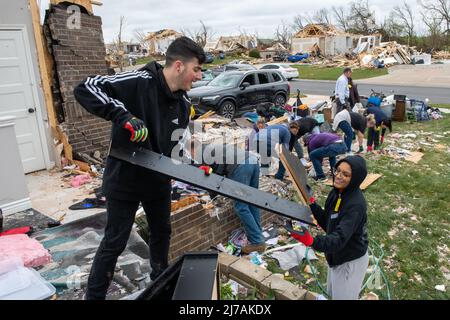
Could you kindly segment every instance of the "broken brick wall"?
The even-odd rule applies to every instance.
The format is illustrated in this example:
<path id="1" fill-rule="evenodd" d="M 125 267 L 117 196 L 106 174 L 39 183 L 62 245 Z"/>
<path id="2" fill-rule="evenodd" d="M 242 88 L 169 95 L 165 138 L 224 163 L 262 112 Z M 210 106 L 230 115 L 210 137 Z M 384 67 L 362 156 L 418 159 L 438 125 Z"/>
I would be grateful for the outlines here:
<path id="1" fill-rule="evenodd" d="M 69 24 L 74 20 L 73 11 L 67 9 L 67 4 L 52 5 L 47 11 L 44 26 L 48 47 L 54 59 L 53 93 L 55 100 L 55 109 L 58 113 L 58 119 L 66 130 L 74 153 L 84 153 L 91 154 L 98 149 L 105 156 L 109 145 L 111 123 L 89 113 L 76 102 L 73 92 L 74 88 L 86 77 L 92 75 L 107 75 L 107 67 L 105 59 L 106 52 L 102 32 L 102 22 L 100 17 L 88 14 L 86 10 L 80 6 L 79 27 Z"/>
<path id="2" fill-rule="evenodd" d="M 203 208 L 201 204 L 195 204 L 188 207 L 172 213 L 171 217 L 172 231 L 171 243 L 169 255 L 169 261 L 173 262 L 176 258 L 189 251 L 204 251 L 210 249 L 211 246 L 215 246 L 221 242 L 225 246 L 232 232 L 241 227 L 240 220 L 233 208 L 231 200 L 226 205 L 220 209 L 219 217 L 211 217 L 209 212 Z M 277 215 L 261 210 L 261 222 L 263 227 L 279 219 Z"/>

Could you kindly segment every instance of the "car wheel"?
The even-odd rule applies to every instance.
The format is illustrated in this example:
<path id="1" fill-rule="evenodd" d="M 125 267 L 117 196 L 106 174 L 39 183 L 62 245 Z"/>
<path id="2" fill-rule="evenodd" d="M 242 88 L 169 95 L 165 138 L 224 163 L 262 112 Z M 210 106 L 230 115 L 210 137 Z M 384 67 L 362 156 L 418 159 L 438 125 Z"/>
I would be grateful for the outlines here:
<path id="1" fill-rule="evenodd" d="M 219 114 L 227 118 L 231 119 L 234 117 L 236 110 L 235 104 L 231 101 L 227 100 L 228 101 L 224 101 L 220 106 L 219 110 Z"/>
<path id="2" fill-rule="evenodd" d="M 286 102 L 286 98 L 281 94 L 277 94 L 275 98 L 275 105 L 278 106 L 284 106 Z"/>

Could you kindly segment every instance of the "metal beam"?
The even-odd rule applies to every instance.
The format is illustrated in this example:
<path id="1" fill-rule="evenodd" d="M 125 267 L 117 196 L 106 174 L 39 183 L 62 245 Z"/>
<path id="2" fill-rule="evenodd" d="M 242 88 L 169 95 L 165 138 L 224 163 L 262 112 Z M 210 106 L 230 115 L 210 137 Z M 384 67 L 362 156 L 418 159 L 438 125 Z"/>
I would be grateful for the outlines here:
<path id="1" fill-rule="evenodd" d="M 287 200 L 274 195 L 237 182 L 215 174 L 206 176 L 203 171 L 193 166 L 143 148 L 119 147 L 112 146 L 109 155 L 118 159 L 161 173 L 181 182 L 187 183 L 206 190 L 246 203 L 282 216 L 314 225 L 310 208 L 292 201 Z"/>

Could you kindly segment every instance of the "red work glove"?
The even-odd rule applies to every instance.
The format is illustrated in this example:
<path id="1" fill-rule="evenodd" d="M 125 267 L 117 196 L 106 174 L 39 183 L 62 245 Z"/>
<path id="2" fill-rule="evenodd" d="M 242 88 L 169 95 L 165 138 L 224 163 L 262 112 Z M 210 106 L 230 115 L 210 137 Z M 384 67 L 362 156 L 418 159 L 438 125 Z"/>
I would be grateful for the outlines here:
<path id="1" fill-rule="evenodd" d="M 148 130 L 143 121 L 135 117 L 134 117 L 125 123 L 124 128 L 129 131 L 131 132 L 131 134 L 130 141 L 135 142 L 141 142 L 146 140 L 148 136 Z"/>
<path id="2" fill-rule="evenodd" d="M 308 231 L 304 228 L 302 228 L 302 231 L 297 231 L 291 232 L 291 236 L 295 239 L 302 243 L 306 246 L 308 247 L 311 246 L 314 240 L 313 238 Z"/>
<path id="3" fill-rule="evenodd" d="M 381 136 L 380 143 L 383 144 L 384 140 L 384 136 Z"/>
<path id="4" fill-rule="evenodd" d="M 207 166 L 200 166 L 199 169 L 203 170 L 205 175 L 209 176 L 213 171 L 211 167 Z"/>
<path id="5" fill-rule="evenodd" d="M 314 204 L 315 202 L 315 198 L 314 197 L 310 197 L 309 200 L 310 204 Z"/>

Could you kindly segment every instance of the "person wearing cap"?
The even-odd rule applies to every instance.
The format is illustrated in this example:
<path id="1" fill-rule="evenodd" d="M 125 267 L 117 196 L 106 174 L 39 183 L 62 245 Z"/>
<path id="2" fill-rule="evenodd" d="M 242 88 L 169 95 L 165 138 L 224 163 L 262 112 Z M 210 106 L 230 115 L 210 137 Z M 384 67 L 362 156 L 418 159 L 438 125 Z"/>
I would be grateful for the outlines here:
<path id="1" fill-rule="evenodd" d="M 327 291 L 330 298 L 334 300 L 356 300 L 359 296 L 369 262 L 367 224 L 367 206 L 365 198 L 360 188 L 361 183 L 365 180 L 367 173 L 366 162 L 361 156 L 350 156 L 336 163 L 333 187 L 326 200 L 324 208 L 317 204 L 314 198 L 310 198 L 310 208 L 319 226 L 325 231 L 327 235 L 318 235 L 314 237 L 305 229 L 301 232 L 291 233 L 292 237 L 319 252 L 324 252 L 329 266 L 327 277 Z"/>

